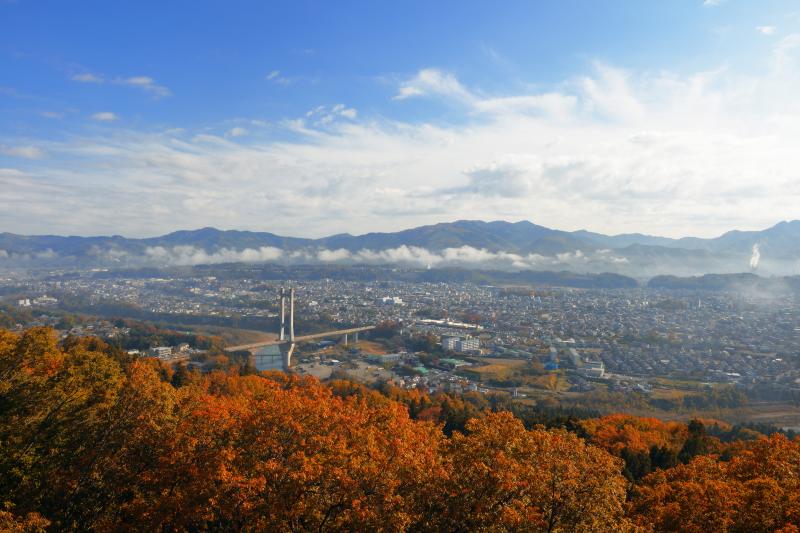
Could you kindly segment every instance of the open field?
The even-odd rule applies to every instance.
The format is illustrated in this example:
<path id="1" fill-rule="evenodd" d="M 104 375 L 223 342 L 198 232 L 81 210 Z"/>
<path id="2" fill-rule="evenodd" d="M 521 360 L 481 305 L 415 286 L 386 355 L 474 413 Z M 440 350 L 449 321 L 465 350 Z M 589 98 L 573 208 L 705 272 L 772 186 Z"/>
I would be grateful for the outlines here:
<path id="1" fill-rule="evenodd" d="M 264 342 L 276 339 L 277 335 L 273 333 L 269 333 L 261 331 L 223 327 L 219 326 L 198 326 L 186 326 L 187 328 L 200 334 L 202 334 L 221 337 L 227 346 L 251 343 Z"/>
<path id="2" fill-rule="evenodd" d="M 554 392 L 567 392 L 571 385 L 566 376 L 561 373 L 552 372 L 544 375 L 531 377 L 528 379 L 525 391 L 528 392 L 531 388 L 541 390 L 543 389 Z"/>
<path id="3" fill-rule="evenodd" d="M 688 396 L 696 396 L 696 394 L 683 390 L 660 388 L 653 388 L 653 389 L 650 395 L 651 398 L 659 400 L 679 401 Z"/>
<path id="4" fill-rule="evenodd" d="M 492 379 L 503 379 L 508 377 L 512 374 L 514 370 L 526 365 L 527 361 L 519 359 L 502 359 L 479 357 L 471 357 L 468 359 L 479 364 L 484 363 L 480 366 L 471 367 L 462 369 L 464 373 L 471 375 L 481 380 Z"/>
<path id="5" fill-rule="evenodd" d="M 359 341 L 358 343 L 354 343 L 349 346 L 354 347 L 358 349 L 363 353 L 367 355 L 383 355 L 387 353 L 387 351 L 384 346 L 376 342 L 370 341 Z"/>
<path id="6" fill-rule="evenodd" d="M 320 363 L 303 363 L 295 366 L 294 371 L 299 374 L 312 376 L 320 380 L 328 379 L 331 375 L 335 368 L 329 365 L 324 365 Z"/>

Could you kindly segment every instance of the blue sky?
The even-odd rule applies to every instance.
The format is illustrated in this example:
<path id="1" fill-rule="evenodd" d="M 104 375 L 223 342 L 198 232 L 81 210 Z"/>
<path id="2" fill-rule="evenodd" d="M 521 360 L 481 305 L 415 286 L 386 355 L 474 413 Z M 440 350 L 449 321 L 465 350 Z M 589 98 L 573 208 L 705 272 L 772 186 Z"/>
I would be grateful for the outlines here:
<path id="1" fill-rule="evenodd" d="M 462 218 L 529 220 L 552 227 L 613 232 L 641 231 L 665 235 L 713 235 L 731 228 L 760 228 L 796 215 L 800 186 L 797 150 L 800 36 L 800 3 L 787 1 L 559 2 L 59 2 L 0 0 L 0 184 L 7 193 L 0 197 L 0 232 L 147 235 L 209 225 L 307 236 L 395 229 Z"/>

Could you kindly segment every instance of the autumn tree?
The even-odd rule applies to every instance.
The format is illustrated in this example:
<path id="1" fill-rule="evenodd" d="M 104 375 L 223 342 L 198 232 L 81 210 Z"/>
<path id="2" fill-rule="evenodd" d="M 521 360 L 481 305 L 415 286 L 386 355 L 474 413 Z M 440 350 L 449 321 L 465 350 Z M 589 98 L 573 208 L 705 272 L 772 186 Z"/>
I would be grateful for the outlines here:
<path id="1" fill-rule="evenodd" d="M 430 515 L 435 517 L 430 525 L 437 530 L 462 531 L 491 530 L 569 531 L 604 531 L 625 526 L 623 510 L 626 482 L 620 474 L 621 462 L 597 447 L 590 446 L 574 435 L 561 430 L 549 431 L 542 429 L 526 430 L 520 421 L 506 412 L 470 420 L 467 425 L 468 434 L 455 434 L 445 447 L 450 474 L 442 483 L 441 498 L 434 500 Z"/>
<path id="2" fill-rule="evenodd" d="M 800 440 L 790 441 L 784 436 L 776 434 L 771 437 L 752 442 L 729 461 L 720 461 L 715 456 L 699 455 L 689 462 L 671 469 L 656 472 L 646 477 L 641 485 L 636 487 L 629 511 L 639 525 L 659 531 L 716 531 L 725 532 L 790 531 L 800 523 Z"/>
<path id="3" fill-rule="evenodd" d="M 33 328 L 19 336 L 0 330 L 0 530 L 195 531 L 215 530 L 486 531 L 611 531 L 637 527 L 652 531 L 795 531 L 800 521 L 800 442 L 780 435 L 724 445 L 708 435 L 701 420 L 686 425 L 621 415 L 582 420 L 566 417 L 558 424 L 573 431 L 536 426 L 530 412 L 521 418 L 509 411 L 519 409 L 507 395 L 433 395 L 383 384 L 379 391 L 344 381 L 325 385 L 312 378 L 277 372 L 244 375 L 236 368 L 201 373 L 170 369 L 154 359 L 134 359 L 97 339 L 68 338 L 59 342 L 50 328 Z"/>

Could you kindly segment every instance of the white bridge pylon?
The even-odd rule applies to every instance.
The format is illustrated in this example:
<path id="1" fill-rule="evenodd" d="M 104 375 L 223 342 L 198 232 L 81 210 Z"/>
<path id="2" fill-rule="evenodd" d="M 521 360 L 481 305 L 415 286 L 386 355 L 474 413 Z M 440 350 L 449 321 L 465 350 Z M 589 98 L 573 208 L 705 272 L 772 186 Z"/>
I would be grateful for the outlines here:
<path id="1" fill-rule="evenodd" d="M 294 325 L 294 311 L 295 289 L 281 287 L 278 292 L 280 312 L 278 339 L 249 344 L 226 347 L 225 352 L 248 351 L 252 353 L 258 349 L 270 346 L 275 346 L 279 348 L 282 359 L 282 368 L 287 371 L 291 365 L 291 358 L 297 343 L 332 337 L 341 337 L 344 344 L 348 345 L 349 335 L 354 335 L 354 341 L 358 342 L 359 333 L 374 329 L 373 325 L 299 336 L 295 336 Z M 286 315 L 288 299 L 288 339 L 286 333 Z"/>

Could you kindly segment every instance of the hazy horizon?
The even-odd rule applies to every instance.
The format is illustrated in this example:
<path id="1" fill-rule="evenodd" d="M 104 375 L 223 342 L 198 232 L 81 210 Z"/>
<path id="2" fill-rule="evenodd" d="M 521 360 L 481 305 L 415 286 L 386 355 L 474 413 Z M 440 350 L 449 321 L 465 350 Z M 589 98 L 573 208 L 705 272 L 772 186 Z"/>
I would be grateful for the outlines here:
<path id="1" fill-rule="evenodd" d="M 307 234 L 299 233 L 295 234 L 279 233 L 268 228 L 256 229 L 241 227 L 219 227 L 213 226 L 177 227 L 162 233 L 145 233 L 141 235 L 110 233 L 60 233 L 56 232 L 32 234 L 20 234 L 3 230 L 0 233 L 7 233 L 25 236 L 38 236 L 79 237 L 83 238 L 120 236 L 125 238 L 138 240 L 160 237 L 179 232 L 196 232 L 206 229 L 211 229 L 222 232 L 235 232 L 270 233 L 283 237 L 301 239 L 318 239 L 347 234 L 357 237 L 375 233 L 396 233 L 422 227 L 461 222 L 478 222 L 485 223 L 502 222 L 512 224 L 527 222 L 553 230 L 573 233 L 584 231 L 605 235 L 611 237 L 638 234 L 648 237 L 665 238 L 677 240 L 685 238 L 710 239 L 717 238 L 731 231 L 748 232 L 757 232 L 772 228 L 780 224 L 796 222 L 800 219 L 794 220 L 778 220 L 774 223 L 764 227 L 754 227 L 750 228 L 734 227 L 715 234 L 706 236 L 696 235 L 686 235 L 670 236 L 663 234 L 634 231 L 623 233 L 611 233 L 605 234 L 590 227 L 580 227 L 573 229 L 567 229 L 556 227 L 548 227 L 531 220 L 522 219 L 508 220 L 497 219 L 455 218 L 454 219 L 442 220 L 416 226 L 400 226 L 396 228 L 384 230 L 370 230 L 362 232 L 325 232 L 318 234 Z"/>

